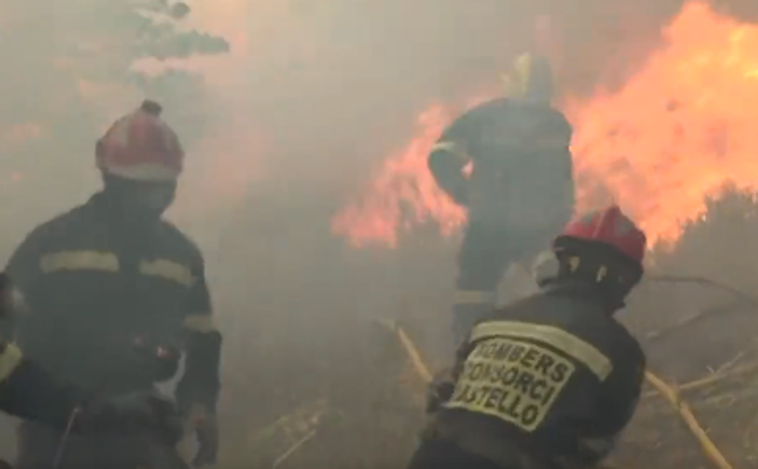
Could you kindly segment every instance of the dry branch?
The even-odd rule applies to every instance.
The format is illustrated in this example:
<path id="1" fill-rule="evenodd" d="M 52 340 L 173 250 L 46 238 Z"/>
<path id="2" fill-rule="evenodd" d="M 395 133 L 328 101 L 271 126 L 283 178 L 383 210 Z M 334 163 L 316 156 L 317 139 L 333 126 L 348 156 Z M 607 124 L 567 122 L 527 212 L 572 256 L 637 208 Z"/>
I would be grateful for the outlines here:
<path id="1" fill-rule="evenodd" d="M 749 372 L 758 370 L 758 361 L 729 371 L 714 373 L 706 377 L 695 380 L 682 385 L 677 388 L 679 392 L 684 391 L 689 391 L 701 388 L 718 383 L 726 379 L 749 373 Z M 643 397 L 652 397 L 660 395 L 659 389 L 655 389 L 645 394 Z"/>
<path id="2" fill-rule="evenodd" d="M 664 396 L 679 413 L 688 428 L 698 441 L 705 455 L 720 469 L 733 469 L 732 465 L 728 462 L 716 445 L 712 442 L 695 417 L 688 404 L 680 398 L 679 393 L 652 372 L 647 370 L 645 376 L 647 380 L 660 394 Z M 394 321 L 387 321 L 382 323 L 395 333 L 418 374 L 419 378 L 428 383 L 432 376 L 418 349 L 403 328 Z M 711 377 L 691 383 L 690 387 L 700 386 Z M 727 373 L 723 373 L 719 378 L 723 378 Z M 732 374 L 738 370 L 733 370 Z M 710 382 L 715 380 L 710 378 Z"/>
<path id="3" fill-rule="evenodd" d="M 647 381 L 659 391 L 679 413 L 685 423 L 691 432 L 698 440 L 706 456 L 720 469 L 733 469 L 733 467 L 726 459 L 719 449 L 710 439 L 707 434 L 699 424 L 687 403 L 681 399 L 679 393 L 650 371 L 648 370 L 645 375 Z"/>

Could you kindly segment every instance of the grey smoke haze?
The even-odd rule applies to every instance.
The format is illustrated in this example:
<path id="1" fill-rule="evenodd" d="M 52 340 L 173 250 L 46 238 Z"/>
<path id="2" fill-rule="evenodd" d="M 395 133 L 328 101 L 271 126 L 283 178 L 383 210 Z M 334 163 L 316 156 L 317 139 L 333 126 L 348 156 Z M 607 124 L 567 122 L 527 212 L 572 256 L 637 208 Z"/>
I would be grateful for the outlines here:
<path id="1" fill-rule="evenodd" d="M 361 0 L 297 1 L 290 2 L 225 0 L 218 2 L 192 2 L 191 25 L 228 37 L 234 53 L 204 61 L 195 69 L 217 78 L 203 84 L 186 77 L 173 77 L 147 90 L 166 103 L 167 115 L 183 133 L 190 151 L 188 175 L 219 162 L 244 161 L 256 168 L 237 171 L 269 174 L 262 184 L 308 186 L 342 203 L 343 189 L 353 189 L 365 182 L 371 164 L 406 141 L 415 115 L 432 101 L 453 100 L 491 86 L 516 53 L 533 45 L 535 18 L 544 14 L 551 18 L 551 48 L 565 94 L 589 93 L 597 84 L 618 85 L 659 41 L 659 29 L 678 12 L 683 2 L 674 0 L 632 2 L 587 0 L 579 7 L 567 1 L 460 0 L 374 1 Z M 2 126 L 7 129 L 13 124 L 36 123 L 39 137 L 8 145 L 8 130 L 3 133 L 3 171 L 20 173 L 28 180 L 2 189 L 27 193 L 19 199 L 43 207 L 80 197 L 98 183 L 91 167 L 92 143 L 105 125 L 144 96 L 145 90 L 124 83 L 139 46 L 135 35 L 140 26 L 129 15 L 130 5 L 141 2 L 108 3 L 80 0 L 60 4 L 4 2 L 0 56 L 5 66 Z M 750 2 L 716 2 L 718 9 L 751 18 Z M 36 198 L 42 187 L 57 197 Z M 186 185 L 182 200 L 192 199 L 192 189 Z"/>
<path id="2" fill-rule="evenodd" d="M 93 166 L 93 142 L 114 118 L 136 106 L 146 94 L 164 102 L 167 118 L 184 137 L 189 154 L 187 171 L 173 216 L 198 240 L 206 255 L 220 319 L 227 333 L 226 372 L 239 382 L 249 355 L 284 342 L 296 350 L 312 350 L 352 331 L 354 318 L 439 309 L 443 324 L 453 273 L 455 241 L 424 234 L 398 251 L 354 252 L 329 233 L 329 219 L 370 177 L 371 166 L 410 137 L 413 118 L 431 102 L 458 100 L 493 84 L 518 52 L 533 45 L 535 17 L 548 14 L 552 22 L 552 47 L 564 94 L 586 94 L 599 84 L 618 86 L 660 40 L 659 29 L 679 11 L 682 1 L 527 0 L 208 0 L 191 2 L 190 25 L 226 37 L 232 45 L 231 55 L 189 60 L 194 75 L 177 74 L 141 85 L 129 66 L 142 55 L 137 38 L 140 27 L 128 1 L 74 0 L 63 2 L 0 0 L 0 110 L 0 196 L 5 198 L 0 214 L 5 235 L 0 240 L 0 259 L 5 259 L 24 234 L 39 222 L 82 201 L 99 186 L 99 178 Z M 752 20 L 758 12 L 755 1 L 716 2 L 719 9 Z"/>

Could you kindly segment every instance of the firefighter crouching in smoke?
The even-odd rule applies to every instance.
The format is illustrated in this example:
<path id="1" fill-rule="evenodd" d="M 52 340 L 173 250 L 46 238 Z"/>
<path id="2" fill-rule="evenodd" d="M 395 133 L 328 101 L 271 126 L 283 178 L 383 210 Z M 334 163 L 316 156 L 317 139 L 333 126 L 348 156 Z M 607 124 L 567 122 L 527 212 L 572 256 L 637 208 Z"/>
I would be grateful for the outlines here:
<path id="1" fill-rule="evenodd" d="M 646 236 L 616 206 L 605 210 L 590 213 L 568 224 L 552 245 L 558 268 L 554 275 L 541 279 L 539 293 L 485 315 L 473 328 L 468 339 L 459 349 L 453 370 L 438 375 L 430 387 L 428 407 L 430 419 L 421 444 L 409 464 L 410 469 L 466 468 L 473 469 L 558 469 L 594 467 L 609 454 L 617 438 L 631 418 L 640 396 L 645 366 L 645 356 L 637 340 L 613 317 L 643 274 L 642 260 L 646 246 Z"/>
<path id="2" fill-rule="evenodd" d="M 490 311 L 495 303 L 496 290 L 503 273 L 510 263 L 533 258 L 557 231 L 571 219 L 574 203 L 574 188 L 570 144 L 572 129 L 563 114 L 552 108 L 553 81 L 550 65 L 544 57 L 525 54 L 517 59 L 506 83 L 506 95 L 478 106 L 461 116 L 448 127 L 434 146 L 427 163 L 439 186 L 455 201 L 468 209 L 468 225 L 458 259 L 457 291 L 453 314 L 453 332 L 459 344 L 477 317 Z M 472 167 L 468 178 L 463 172 L 470 163 Z"/>
<path id="3" fill-rule="evenodd" d="M 153 389 L 155 383 L 170 379 L 177 371 L 182 352 L 186 354 L 184 373 L 175 389 L 176 400 L 184 415 L 193 417 L 199 448 L 195 465 L 213 464 L 217 449 L 217 429 L 214 414 L 219 389 L 220 333 L 213 327 L 211 301 L 205 278 L 203 257 L 193 243 L 161 216 L 172 202 L 185 155 L 176 134 L 160 117 L 161 107 L 155 102 L 145 101 L 140 108 L 116 121 L 96 144 L 96 160 L 104 181 L 104 189 L 82 205 L 34 229 L 12 256 L 7 271 L 28 303 L 31 313 L 20 316 L 15 333 L 20 346 L 31 358 L 66 381 L 106 396 Z M 86 467 L 136 467 L 148 450 L 135 442 L 81 437 L 68 440 L 65 456 L 59 468 Z M 18 431 L 18 468 L 49 468 L 61 433 L 34 422 L 23 422 Z"/>
<path id="4" fill-rule="evenodd" d="M 25 356 L 17 346 L 4 340 L 0 340 L 0 409 L 14 416 L 45 423 L 62 430 L 71 425 L 71 430 L 78 433 L 124 435 L 154 432 L 169 440 L 178 440 L 181 428 L 177 421 L 178 415 L 170 402 L 152 393 L 138 393 L 107 399 L 99 399 L 83 390 L 60 382 Z M 0 320 L 10 321 L 23 304 L 8 276 L 0 271 Z"/>

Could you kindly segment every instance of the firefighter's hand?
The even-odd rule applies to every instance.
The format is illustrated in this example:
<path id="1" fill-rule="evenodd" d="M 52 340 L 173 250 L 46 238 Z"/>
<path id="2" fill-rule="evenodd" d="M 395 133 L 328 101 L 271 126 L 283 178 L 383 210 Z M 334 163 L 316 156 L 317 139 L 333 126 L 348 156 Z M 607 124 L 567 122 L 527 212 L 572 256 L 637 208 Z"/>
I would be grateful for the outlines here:
<path id="1" fill-rule="evenodd" d="M 190 430 L 195 433 L 198 444 L 198 450 L 192 463 L 193 467 L 200 467 L 211 466 L 216 463 L 219 443 L 219 435 L 217 419 L 215 414 L 207 411 L 203 406 L 195 405 L 190 411 L 188 417 L 187 424 Z"/>
<path id="2" fill-rule="evenodd" d="M 427 413 L 434 413 L 438 411 L 444 403 L 448 401 L 453 395 L 455 384 L 452 376 L 451 369 L 445 369 L 435 375 L 427 390 L 427 402 L 426 409 Z"/>
<path id="3" fill-rule="evenodd" d="M 135 393 L 92 400 L 89 404 L 82 407 L 75 421 L 79 431 L 87 433 L 99 433 L 135 436 L 149 436 L 172 447 L 181 439 L 182 433 L 181 417 L 173 401 L 156 393 Z"/>

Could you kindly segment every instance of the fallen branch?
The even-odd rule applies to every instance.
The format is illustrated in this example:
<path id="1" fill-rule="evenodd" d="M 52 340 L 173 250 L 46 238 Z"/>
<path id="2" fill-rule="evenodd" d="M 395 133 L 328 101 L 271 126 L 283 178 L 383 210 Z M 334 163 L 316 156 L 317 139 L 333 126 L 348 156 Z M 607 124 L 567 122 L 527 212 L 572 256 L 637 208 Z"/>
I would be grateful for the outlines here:
<path id="1" fill-rule="evenodd" d="M 692 325 L 716 315 L 721 315 L 737 311 L 741 307 L 745 307 L 745 302 L 738 298 L 724 305 L 719 306 L 706 309 L 695 315 L 686 317 L 663 329 L 655 330 L 645 334 L 646 346 L 667 338 L 674 333 L 680 331 L 683 327 Z"/>
<path id="2" fill-rule="evenodd" d="M 721 452 L 708 436 L 699 424 L 688 404 L 681 399 L 679 393 L 650 371 L 648 369 L 645 374 L 646 380 L 660 392 L 679 413 L 681 417 L 691 432 L 699 442 L 706 456 L 720 469 L 733 469 L 733 466 L 729 463 Z"/>
<path id="3" fill-rule="evenodd" d="M 645 374 L 646 380 L 663 395 L 678 412 L 691 432 L 699 442 L 704 453 L 719 469 L 733 469 L 732 465 L 728 462 L 717 446 L 713 443 L 698 422 L 687 403 L 680 399 L 679 394 L 651 371 L 647 370 Z M 384 325 L 395 332 L 405 351 L 414 366 L 420 379 L 426 382 L 430 381 L 432 377 L 424 360 L 416 346 L 401 326 L 394 321 L 383 321 Z"/>
<path id="4" fill-rule="evenodd" d="M 409 358 L 419 378 L 425 383 L 429 383 L 432 381 L 433 377 L 425 360 L 424 360 L 415 344 L 410 338 L 402 327 L 398 325 L 396 321 L 390 320 L 380 320 L 381 323 L 395 333 Z"/>
<path id="5" fill-rule="evenodd" d="M 281 416 L 275 421 L 248 438 L 250 442 L 263 440 L 270 437 L 277 431 L 282 430 L 289 432 L 296 427 L 307 427 L 318 424 L 320 419 L 329 411 L 329 405 L 325 397 L 315 401 L 304 404 L 294 409 L 287 414 Z"/>
<path id="6" fill-rule="evenodd" d="M 758 298 L 726 284 L 703 277 L 696 276 L 653 274 L 644 277 L 646 282 L 665 283 L 688 283 L 708 286 L 728 292 L 753 307 L 758 308 Z"/>
<path id="7" fill-rule="evenodd" d="M 272 464 L 272 469 L 276 469 L 293 454 L 299 450 L 306 442 L 315 437 L 317 433 L 317 429 L 314 429 L 303 437 L 297 441 L 284 453 Z"/>
<path id="8" fill-rule="evenodd" d="M 758 362 L 739 367 L 728 371 L 718 373 L 714 373 L 706 377 L 689 382 L 678 387 L 678 391 L 689 391 L 705 387 L 714 384 L 723 380 L 729 378 L 745 374 L 758 369 Z M 647 393 L 642 397 L 652 397 L 660 394 L 657 389 Z"/>

